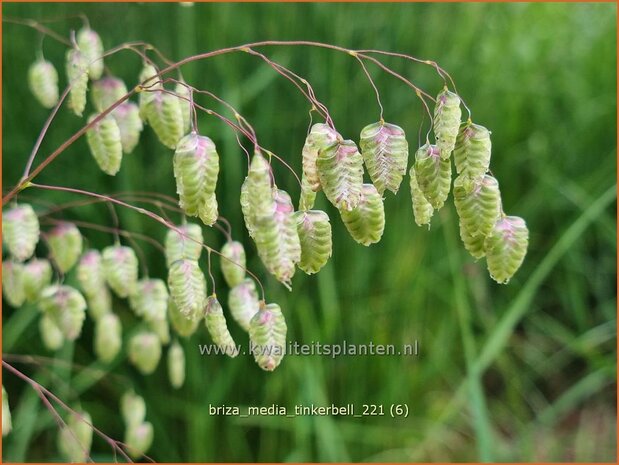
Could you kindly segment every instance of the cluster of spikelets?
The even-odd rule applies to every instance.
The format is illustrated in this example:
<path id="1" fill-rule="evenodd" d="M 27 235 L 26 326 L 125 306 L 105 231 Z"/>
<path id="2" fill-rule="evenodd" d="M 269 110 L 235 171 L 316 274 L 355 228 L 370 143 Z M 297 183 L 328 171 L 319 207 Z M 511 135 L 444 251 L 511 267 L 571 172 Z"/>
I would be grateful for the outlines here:
<path id="1" fill-rule="evenodd" d="M 41 312 L 40 329 L 43 342 L 49 350 L 58 350 L 65 341 L 78 339 L 88 312 L 95 325 L 93 348 L 96 355 L 103 363 L 111 363 L 121 351 L 123 343 L 121 319 L 113 310 L 113 294 L 122 299 L 128 299 L 129 307 L 140 320 L 140 327 L 127 341 L 128 360 L 144 375 L 151 374 L 158 366 L 164 345 L 169 345 L 167 357 L 169 378 L 173 387 L 179 388 L 185 383 L 185 356 L 182 346 L 170 333 L 170 324 L 178 337 L 188 338 L 195 333 L 202 319 L 214 343 L 230 357 L 238 356 L 238 348 L 229 332 L 223 309 L 215 294 L 208 295 L 206 280 L 199 263 L 203 245 L 202 229 L 198 224 L 187 223 L 169 230 L 165 240 L 165 256 L 168 269 L 168 281 L 146 277 L 139 279 L 138 260 L 132 248 L 117 243 L 102 250 L 89 249 L 83 252 L 83 241 L 79 229 L 71 223 L 61 223 L 46 233 L 40 235 L 37 215 L 29 204 L 15 204 L 3 213 L 4 243 L 11 257 L 3 261 L 3 290 L 5 298 L 13 307 L 20 307 L 26 302 L 35 304 Z M 221 248 L 221 272 L 230 288 L 229 305 L 230 314 L 250 336 L 250 345 L 262 347 L 278 346 L 275 350 L 253 351 L 257 362 L 265 370 L 274 370 L 282 360 L 285 343 L 286 325 L 279 306 L 260 301 L 254 281 L 246 277 L 246 259 L 242 243 L 230 240 Z M 52 283 L 53 267 L 61 277 L 74 269 L 78 287 Z M 32 258 L 40 236 L 44 237 L 49 251 L 49 259 Z"/>

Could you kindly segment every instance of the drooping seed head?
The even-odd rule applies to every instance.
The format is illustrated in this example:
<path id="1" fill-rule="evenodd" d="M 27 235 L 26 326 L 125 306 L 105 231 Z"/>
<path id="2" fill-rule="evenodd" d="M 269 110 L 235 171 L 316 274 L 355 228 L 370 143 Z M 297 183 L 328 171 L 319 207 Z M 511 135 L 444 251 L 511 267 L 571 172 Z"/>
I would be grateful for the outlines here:
<path id="1" fill-rule="evenodd" d="M 199 225 L 191 223 L 185 223 L 187 224 L 176 226 L 180 233 L 173 229 L 168 229 L 165 241 L 165 253 L 167 266 L 170 267 L 175 261 L 183 259 L 198 261 L 202 251 L 203 238 L 202 229 Z"/>
<path id="2" fill-rule="evenodd" d="M 101 255 L 99 251 L 94 249 L 88 249 L 82 256 L 77 266 L 77 279 L 81 288 L 86 296 L 93 295 L 97 293 L 102 288 L 106 286 L 105 274 L 104 272 Z"/>
<path id="3" fill-rule="evenodd" d="M 132 336 L 129 341 L 128 354 L 129 361 L 136 367 L 141 374 L 148 375 L 154 372 L 160 359 L 162 350 L 159 338 L 155 333 L 148 331 L 140 331 Z"/>
<path id="4" fill-rule="evenodd" d="M 86 462 L 89 458 L 93 435 L 92 420 L 90 414 L 82 410 L 80 410 L 75 413 L 71 411 L 65 425 L 63 425 L 59 431 L 57 442 L 58 448 L 64 457 L 71 463 L 77 463 Z"/>
<path id="5" fill-rule="evenodd" d="M 138 425 L 128 427 L 126 430 L 124 442 L 126 446 L 127 451 L 131 458 L 136 459 L 141 458 L 148 450 L 152 445 L 154 434 L 152 424 L 149 422 L 145 422 Z"/>
<path id="6" fill-rule="evenodd" d="M 214 224 L 218 216 L 218 208 L 215 193 L 219 170 L 219 158 L 215 145 L 211 139 L 193 132 L 180 139 L 174 155 L 174 173 L 180 206 L 188 216 L 198 216 L 208 226 Z"/>
<path id="7" fill-rule="evenodd" d="M 224 277 L 230 289 L 243 281 L 245 277 L 246 257 L 243 245 L 237 241 L 227 241 L 221 250 L 222 256 L 220 260 L 221 270 Z"/>
<path id="8" fill-rule="evenodd" d="M 365 165 L 372 181 L 381 196 L 388 189 L 396 195 L 408 165 L 408 146 L 403 129 L 396 125 L 380 121 L 364 127 L 360 136 L 360 146 Z"/>
<path id="9" fill-rule="evenodd" d="M 409 173 L 410 179 L 410 187 L 413 212 L 415 221 L 418 226 L 429 225 L 434 212 L 434 209 L 425 197 L 418 184 L 415 169 L 415 165 L 413 164 L 410 169 Z"/>
<path id="10" fill-rule="evenodd" d="M 525 222 L 522 218 L 515 216 L 506 216 L 499 219 L 494 226 L 492 230 L 486 238 L 484 246 L 485 250 L 488 270 L 492 278 L 499 283 L 506 284 L 520 267 L 526 255 L 528 246 L 529 232 Z"/>
<path id="11" fill-rule="evenodd" d="M 112 115 L 116 122 L 119 130 L 122 149 L 123 153 L 128 154 L 133 152 L 139 141 L 140 135 L 143 129 L 143 124 L 139 114 L 139 108 L 134 102 L 125 101 L 113 110 Z"/>
<path id="12" fill-rule="evenodd" d="M 436 144 L 440 151 L 441 158 L 448 159 L 453 151 L 455 146 L 461 119 L 460 97 L 446 88 L 438 94 L 434 111 L 433 128 L 436 139 Z"/>
<path id="13" fill-rule="evenodd" d="M 31 91 L 35 97 L 44 108 L 51 109 L 58 103 L 59 96 L 58 81 L 58 74 L 52 63 L 41 58 L 34 62 L 30 67 L 28 71 L 28 83 Z"/>
<path id="14" fill-rule="evenodd" d="M 187 318 L 177 307 L 172 298 L 170 298 L 168 302 L 168 311 L 169 319 L 174 330 L 179 336 L 187 338 L 191 336 L 197 330 L 200 320 Z"/>
<path id="15" fill-rule="evenodd" d="M 249 172 L 241 187 L 240 202 L 246 228 L 250 236 L 255 239 L 256 219 L 271 215 L 275 212 L 274 192 L 271 185 L 270 168 L 269 164 L 259 151 L 256 151 L 253 157 L 250 165 Z"/>
<path id="16" fill-rule="evenodd" d="M 15 308 L 19 308 L 25 302 L 26 296 L 24 286 L 24 264 L 11 260 L 5 260 L 2 264 L 2 288 L 4 297 L 9 304 Z"/>
<path id="17" fill-rule="evenodd" d="M 176 96 L 162 91 L 155 91 L 145 104 L 144 113 L 149 124 L 153 129 L 161 143 L 170 148 L 175 149 L 179 141 L 184 136 L 182 111 L 179 100 Z"/>
<path id="18" fill-rule="evenodd" d="M 301 250 L 301 255 L 298 267 L 307 274 L 312 274 L 316 273 L 326 264 L 332 253 L 332 233 L 330 221 L 328 216 L 325 212 L 317 210 L 311 210 L 307 211 L 301 211 L 294 213 L 294 217 L 300 242 Z"/>
<path id="19" fill-rule="evenodd" d="M 109 363 L 113 361 L 121 350 L 122 344 L 122 329 L 120 319 L 113 313 L 107 313 L 97 320 L 95 325 L 94 344 L 94 351 L 100 361 L 105 363 Z"/>
<path id="20" fill-rule="evenodd" d="M 441 158 L 440 149 L 434 145 L 426 144 L 419 148 L 415 156 L 415 169 L 416 179 L 419 187 L 428 201 L 435 210 L 439 210 L 443 205 L 449 194 L 451 183 L 451 165 L 450 160 Z"/>
<path id="21" fill-rule="evenodd" d="M 284 316 L 278 304 L 271 304 L 265 305 L 262 303 L 261 307 L 257 314 L 251 319 L 249 332 L 250 340 L 250 348 L 256 362 L 263 370 L 272 371 L 281 363 L 286 349 L 286 341 L 287 327 Z"/>
<path id="22" fill-rule="evenodd" d="M 158 72 L 156 68 L 151 64 L 147 62 L 144 62 L 143 67 L 138 78 L 139 84 L 144 86 L 144 90 L 139 93 L 139 110 L 141 119 L 145 122 L 147 122 L 147 106 L 150 101 L 155 95 L 157 93 L 152 91 L 164 88 L 160 81 L 162 79 L 156 76 Z"/>
<path id="23" fill-rule="evenodd" d="M 501 200 L 498 182 L 494 177 L 487 175 L 479 182 L 471 181 L 466 174 L 461 174 L 454 182 L 454 201 L 459 218 L 460 234 L 465 246 L 474 258 L 481 258 L 484 254 L 484 240 L 493 228 L 499 218 L 501 210 Z"/>
<path id="24" fill-rule="evenodd" d="M 295 272 L 295 266 L 301 258 L 301 247 L 294 217 L 293 218 L 294 209 L 289 195 L 284 190 L 275 190 L 274 195 L 275 210 L 271 215 L 256 217 L 254 233 L 258 254 L 268 271 L 272 274 L 289 289 L 291 280 Z"/>
<path id="25" fill-rule="evenodd" d="M 184 259 L 175 261 L 169 268 L 168 281 L 169 292 L 180 313 L 188 319 L 194 320 L 203 314 L 204 305 L 206 300 L 207 287 L 205 278 L 196 261 Z"/>
<path id="26" fill-rule="evenodd" d="M 74 114 L 81 117 L 86 105 L 86 94 L 88 89 L 89 69 L 89 61 L 83 52 L 76 48 L 72 48 L 67 51 L 66 56 L 66 67 L 67 81 L 71 87 L 68 96 L 68 105 Z"/>
<path id="27" fill-rule="evenodd" d="M 66 339 L 72 341 L 77 339 L 80 335 L 85 318 L 86 302 L 84 298 L 80 292 L 74 288 L 66 285 L 51 285 L 42 290 L 38 305 L 41 311 L 48 316 L 61 331 Z"/>
<path id="28" fill-rule="evenodd" d="M 123 153 L 120 129 L 116 121 L 112 115 L 108 114 L 87 130 L 86 135 L 86 139 L 91 153 L 97 164 L 102 171 L 113 177 L 120 169 Z M 88 118 L 89 125 L 98 116 L 94 114 Z"/>
<path id="29" fill-rule="evenodd" d="M 132 309 L 136 315 L 147 321 L 162 320 L 166 319 L 169 294 L 165 283 L 160 279 L 143 279 L 138 281 L 133 292 L 129 296 L 129 302 Z"/>
<path id="30" fill-rule="evenodd" d="M 462 126 L 459 131 L 454 152 L 454 158 L 457 174 L 466 174 L 471 180 L 479 180 L 485 175 L 489 168 L 491 156 L 491 146 L 490 131 L 484 127 L 476 124 L 469 123 Z"/>
<path id="31" fill-rule="evenodd" d="M 102 260 L 105 278 L 111 289 L 121 298 L 125 298 L 132 294 L 137 284 L 138 272 L 138 260 L 132 248 L 124 246 L 116 245 L 107 247 L 102 251 Z"/>
<path id="32" fill-rule="evenodd" d="M 223 310 L 215 295 L 207 297 L 204 314 L 205 316 L 205 325 L 214 343 L 229 356 L 233 358 L 238 355 L 237 347 L 229 332 Z"/>
<path id="33" fill-rule="evenodd" d="M 37 301 L 42 290 L 51 283 L 52 273 L 52 268 L 50 262 L 45 259 L 40 259 L 34 258 L 24 264 L 22 281 L 26 300 L 29 302 L 33 302 Z"/>
<path id="34" fill-rule="evenodd" d="M 179 343 L 175 341 L 168 350 L 168 377 L 173 388 L 178 389 L 184 384 L 185 376 L 185 355 L 183 349 Z"/>
<path id="35" fill-rule="evenodd" d="M 64 222 L 54 227 L 46 236 L 46 241 L 50 250 L 50 255 L 59 270 L 63 273 L 67 273 L 78 261 L 82 252 L 83 244 L 83 238 L 78 228 L 73 223 Z"/>
<path id="36" fill-rule="evenodd" d="M 65 340 L 64 336 L 62 332 L 50 317 L 45 314 L 42 314 L 39 320 L 39 331 L 43 344 L 48 351 L 55 351 L 61 348 Z"/>
<path id="37" fill-rule="evenodd" d="M 249 331 L 250 322 L 253 317 L 259 310 L 259 301 L 254 280 L 247 278 L 231 289 L 228 298 L 228 305 L 231 313 L 236 322 L 246 331 Z"/>
<path id="38" fill-rule="evenodd" d="M 317 159 L 318 174 L 322 188 L 328 200 L 338 209 L 352 210 L 357 206 L 360 200 L 363 181 L 363 159 L 354 142 L 349 140 L 335 142 L 320 150 Z"/>
<path id="39" fill-rule="evenodd" d="M 104 66 L 104 62 L 103 58 L 104 50 L 100 36 L 95 31 L 88 27 L 83 27 L 78 32 L 76 37 L 78 46 L 81 52 L 85 55 L 88 65 L 89 74 L 92 79 L 99 79 L 103 72 Z"/>
<path id="40" fill-rule="evenodd" d="M 91 92 L 90 97 L 94 107 L 99 112 L 104 111 L 128 93 L 125 83 L 117 77 L 109 76 L 92 82 L 91 87 Z"/>
<path id="41" fill-rule="evenodd" d="M 121 414 L 126 425 L 130 426 L 134 425 L 137 426 L 144 422 L 146 414 L 146 404 L 143 398 L 135 393 L 133 390 L 128 390 L 121 396 L 120 405 Z"/>
<path id="42" fill-rule="evenodd" d="M 91 294 L 86 294 L 87 308 L 90 317 L 95 321 L 99 320 L 103 316 L 112 312 L 112 295 L 106 284 Z"/>
<path id="43" fill-rule="evenodd" d="M 312 190 L 312 189 L 304 173 L 301 179 L 301 193 L 299 203 L 299 210 L 306 211 L 312 209 L 314 205 L 316 197 L 316 192 Z"/>
<path id="44" fill-rule="evenodd" d="M 350 211 L 344 209 L 340 211 L 342 219 L 347 229 L 355 241 L 365 246 L 367 246 L 380 241 L 384 230 L 385 220 L 384 207 L 382 198 L 373 184 L 363 184 L 361 200 L 356 208 Z"/>
<path id="45" fill-rule="evenodd" d="M 310 190 L 316 192 L 320 190 L 320 180 L 318 175 L 317 160 L 319 151 L 335 142 L 341 136 L 332 128 L 326 124 L 319 123 L 313 125 L 305 141 L 302 151 L 302 158 L 303 176 L 306 180 Z"/>
<path id="46" fill-rule="evenodd" d="M 15 204 L 15 205 L 3 211 L 2 220 L 2 235 L 4 244 L 13 258 L 19 261 L 24 261 L 32 256 L 39 240 L 39 223 L 37 215 L 30 204 Z"/>

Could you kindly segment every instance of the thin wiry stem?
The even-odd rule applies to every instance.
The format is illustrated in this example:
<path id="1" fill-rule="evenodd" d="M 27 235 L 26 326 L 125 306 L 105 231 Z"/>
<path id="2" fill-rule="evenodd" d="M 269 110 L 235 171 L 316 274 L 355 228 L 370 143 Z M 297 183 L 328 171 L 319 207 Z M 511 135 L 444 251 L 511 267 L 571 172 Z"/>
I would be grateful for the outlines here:
<path id="1" fill-rule="evenodd" d="M 375 93 L 377 101 L 380 111 L 380 121 L 383 122 L 384 120 L 384 109 L 380 98 L 380 94 L 377 87 L 374 82 L 362 59 L 357 55 L 356 57 L 361 66 L 371 85 Z"/>
<path id="2" fill-rule="evenodd" d="M 2 360 L 3 367 L 30 385 L 41 398 L 46 406 L 55 417 L 60 419 L 63 427 L 66 425 L 49 400 L 50 399 L 57 403 L 66 411 L 75 416 L 92 428 L 92 430 L 113 448 L 119 452 L 129 462 L 133 462 L 129 456 L 122 449 L 127 446 L 121 442 L 111 438 L 97 428 L 90 422 L 85 419 L 80 413 L 74 410 L 54 394 L 46 388 L 14 367 L 4 360 Z M 142 455 L 148 460 L 153 461 L 148 456 Z M 84 449 L 85 454 L 90 458 L 87 451 Z M 75 439 L 79 443 L 73 432 L 71 432 Z"/>

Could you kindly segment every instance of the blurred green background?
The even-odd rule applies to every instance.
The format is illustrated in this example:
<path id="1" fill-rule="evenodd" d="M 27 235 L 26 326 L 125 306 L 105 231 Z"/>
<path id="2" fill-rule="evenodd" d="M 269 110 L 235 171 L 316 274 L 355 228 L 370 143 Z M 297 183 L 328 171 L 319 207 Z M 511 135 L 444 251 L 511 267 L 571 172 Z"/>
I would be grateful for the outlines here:
<path id="1" fill-rule="evenodd" d="M 497 285 L 488 277 L 483 260 L 476 264 L 460 245 L 455 210 L 450 202 L 433 220 L 431 230 L 415 227 L 406 178 L 398 196 L 386 195 L 386 229 L 381 243 L 365 249 L 349 237 L 335 210 L 319 195 L 318 207 L 327 210 L 333 223 L 334 253 L 328 265 L 317 276 L 296 275 L 290 293 L 266 274 L 243 227 L 238 200 L 247 162 L 230 129 L 217 120 L 200 114 L 200 131 L 214 139 L 220 150 L 222 172 L 218 189 L 220 212 L 231 221 L 235 238 L 244 240 L 251 267 L 266 283 L 268 299 L 283 306 L 289 328 L 288 339 L 300 342 L 402 344 L 419 340 L 419 357 L 287 357 L 274 373 L 263 373 L 250 358 L 201 357 L 197 345 L 210 342 L 204 328 L 183 344 L 187 355 L 187 381 L 179 392 L 170 388 L 163 360 L 154 375 L 142 377 L 121 357 L 109 367 L 93 360 L 91 320 L 75 345 L 47 354 L 38 337 L 36 308 L 3 309 L 3 353 L 48 356 L 36 363 L 11 362 L 68 401 L 89 411 L 98 427 L 116 440 L 124 435 L 117 399 L 131 385 L 146 399 L 156 439 L 148 455 L 158 461 L 616 461 L 616 4 L 547 4 L 194 4 L 3 4 L 3 16 L 56 21 L 45 24 L 65 36 L 82 24 L 73 14 L 84 12 L 109 48 L 126 41 L 147 40 L 172 59 L 257 40 L 315 40 L 353 48 L 385 49 L 436 60 L 451 73 L 475 120 L 493 130 L 492 170 L 500 182 L 506 213 L 525 217 L 531 232 L 529 253 L 523 266 L 508 285 Z M 192 85 L 213 91 L 237 107 L 256 128 L 260 143 L 282 156 L 298 171 L 310 110 L 299 91 L 259 59 L 240 52 L 184 66 L 183 76 Z M 372 89 L 357 62 L 343 53 L 303 47 L 260 48 L 262 52 L 310 80 L 343 136 L 357 140 L 361 128 L 379 117 Z M 5 23 L 3 27 L 3 190 L 15 185 L 47 113 L 36 103 L 25 85 L 26 72 L 38 49 L 39 33 L 26 27 Z M 125 157 L 121 172 L 112 179 L 98 170 L 82 138 L 40 175 L 39 182 L 81 188 L 97 192 L 152 191 L 174 195 L 171 155 L 146 127 L 136 153 Z M 2 372 L 13 412 L 14 432 L 3 440 L 4 461 L 58 461 L 55 423 L 34 392 L 8 372 Z M 209 415 L 209 405 L 256 406 L 328 404 L 407 404 L 409 418 L 273 417 L 235 418 Z M 382 96 L 386 120 L 404 127 L 414 151 L 424 111 L 414 93 L 401 82 L 368 64 Z M 383 61 L 435 96 L 443 84 L 430 67 L 387 57 Z M 38 162 L 84 124 L 63 108 L 45 139 Z M 138 56 L 124 51 L 105 61 L 110 70 L 134 86 L 141 65 Z M 117 208 L 123 228 L 162 240 L 164 229 L 143 216 Z M 70 209 L 57 217 L 111 225 L 110 213 L 103 204 Z M 43 209 L 46 202 L 61 203 L 80 199 L 72 195 L 30 190 L 21 195 Z M 151 276 L 166 277 L 163 256 L 149 244 L 142 242 Z M 43 51 L 63 75 L 65 46 L 46 38 Z M 277 183 L 297 199 L 300 191 L 292 175 L 275 161 Z M 89 245 L 102 248 L 112 243 L 112 236 L 84 229 Z M 109 445 L 95 437 L 93 460 L 114 460 Z M 128 333 L 135 321 L 124 301 L 115 304 Z M 215 230 L 205 232 L 208 244 L 219 248 L 223 237 Z M 228 294 L 214 260 L 222 303 Z M 231 322 L 236 342 L 246 343 L 245 334 Z M 202 101 L 225 113 L 214 101 Z"/>

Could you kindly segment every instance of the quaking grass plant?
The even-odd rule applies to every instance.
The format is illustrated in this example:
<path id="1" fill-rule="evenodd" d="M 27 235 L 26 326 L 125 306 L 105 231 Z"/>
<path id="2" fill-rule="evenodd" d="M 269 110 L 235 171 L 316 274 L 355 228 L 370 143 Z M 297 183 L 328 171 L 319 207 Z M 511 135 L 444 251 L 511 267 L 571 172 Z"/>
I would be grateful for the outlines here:
<path id="1" fill-rule="evenodd" d="M 429 228 L 434 214 L 452 197 L 459 217 L 460 235 L 466 250 L 477 260 L 485 257 L 490 276 L 499 283 L 507 283 L 521 265 L 527 251 L 528 231 L 524 220 L 504 213 L 498 182 L 490 172 L 491 150 L 490 130 L 471 121 L 471 112 L 457 93 L 451 76 L 435 62 L 378 50 L 352 50 L 328 44 L 303 41 L 286 42 L 266 41 L 211 51 L 172 62 L 152 45 L 141 42 L 125 43 L 106 51 L 99 36 L 84 17 L 84 26 L 67 40 L 35 22 L 26 23 L 66 46 L 66 88 L 60 93 L 58 70 L 40 53 L 28 72 L 28 83 L 35 99 L 50 112 L 18 184 L 3 197 L 3 291 L 6 301 L 17 309 L 26 302 L 36 303 L 40 311 L 39 328 L 44 345 L 50 352 L 79 337 L 87 314 L 95 322 L 94 352 L 102 363 L 112 363 L 122 349 L 123 326 L 112 308 L 112 294 L 127 301 L 141 324 L 128 341 L 128 360 L 145 377 L 157 368 L 166 345 L 170 384 L 177 389 L 184 384 L 185 356 L 177 338 L 190 338 L 203 323 L 221 353 L 235 358 L 239 352 L 228 328 L 231 317 L 248 335 L 255 361 L 263 370 L 274 371 L 282 361 L 286 344 L 285 304 L 268 303 L 259 273 L 247 269 L 246 256 L 255 250 L 267 271 L 291 291 L 296 269 L 308 274 L 318 273 L 332 255 L 331 219 L 325 211 L 313 209 L 320 191 L 337 210 L 352 239 L 365 247 L 380 241 L 386 226 L 383 198 L 388 195 L 397 195 L 408 170 L 413 221 Z M 254 127 L 232 105 L 206 89 L 200 89 L 183 80 L 182 67 L 187 63 L 233 53 L 253 54 L 293 84 L 307 100 L 313 113 L 324 121 L 310 126 L 302 151 L 302 173 L 299 177 L 282 158 L 260 144 Z M 34 179 L 80 137 L 85 136 L 93 159 L 90 163 L 112 177 L 122 169 L 123 158 L 135 149 L 147 125 L 170 152 L 170 175 L 176 179 L 176 198 L 162 193 L 105 195 L 65 186 L 37 184 Z M 341 136 L 328 110 L 308 80 L 257 50 L 284 47 L 322 47 L 356 60 L 374 91 L 379 110 L 378 120 L 362 127 L 358 141 Z M 126 430 L 124 443 L 111 440 L 93 426 L 88 412 L 70 408 L 44 388 L 3 361 L 4 365 L 44 396 L 58 403 L 70 414 L 60 430 L 59 448 L 68 460 L 81 461 L 88 459 L 93 433 L 99 434 L 126 457 L 138 458 L 147 452 L 153 440 L 153 425 L 146 420 L 145 400 L 130 390 L 119 400 Z M 134 210 L 167 228 L 165 243 L 119 228 L 114 213 L 114 226 L 61 221 L 17 198 L 23 190 L 51 190 L 89 197 L 91 201 Z M 220 155 L 215 141 L 198 130 L 198 113 L 217 118 L 234 131 L 250 165 L 240 193 L 240 204 L 246 228 L 255 245 L 248 248 L 235 238 L 216 197 Z M 366 67 L 370 63 L 407 84 L 422 103 L 430 123 L 425 139 L 409 163 L 409 146 L 404 128 L 384 120 L 380 93 Z M 69 111 L 84 120 L 83 127 L 43 161 L 32 168 L 42 141 L 58 111 Z M 443 87 L 436 98 L 381 62 L 386 55 L 434 68 Z M 122 52 L 138 54 L 143 65 L 129 87 L 103 64 L 106 58 Z M 153 243 L 165 254 L 168 276 L 149 277 L 137 239 Z M 271 165 L 274 159 L 290 169 L 301 187 L 298 201 L 278 186 Z M 113 241 L 102 250 L 84 249 L 83 231 L 91 229 L 112 233 Z M 218 255 L 223 277 L 230 290 L 226 307 L 218 300 L 212 268 L 212 255 Z M 221 251 L 203 241 L 204 227 L 220 230 L 226 239 Z M 3 389 L 3 433 L 10 433 L 11 420 L 7 397 Z M 169 221 L 164 211 L 180 211 L 186 219 L 177 225 Z M 67 273 L 76 273 L 77 288 L 63 283 Z M 39 241 L 45 242 L 47 256 L 34 256 Z M 135 206 L 130 201 L 139 198 L 153 209 Z M 204 250 L 208 259 L 206 273 L 199 261 Z M 54 226 L 41 232 L 40 217 Z M 50 211 L 56 214 L 67 207 L 60 204 Z M 250 141 L 253 155 L 240 140 Z M 212 100 L 222 109 L 207 107 Z M 461 106 L 469 115 L 463 121 Z"/>

